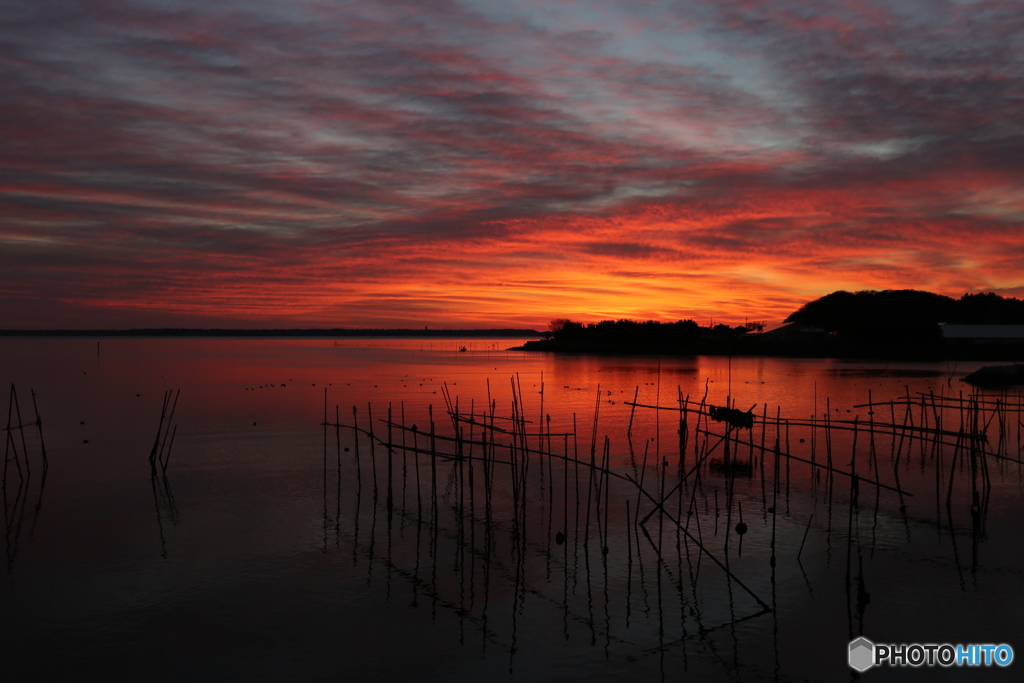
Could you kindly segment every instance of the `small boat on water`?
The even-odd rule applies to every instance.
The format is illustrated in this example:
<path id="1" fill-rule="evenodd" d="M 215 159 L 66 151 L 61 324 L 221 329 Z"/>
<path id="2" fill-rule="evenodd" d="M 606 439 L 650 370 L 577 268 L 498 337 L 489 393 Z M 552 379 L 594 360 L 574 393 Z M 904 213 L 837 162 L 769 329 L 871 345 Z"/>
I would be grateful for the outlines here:
<path id="1" fill-rule="evenodd" d="M 975 386 L 984 387 L 994 387 L 1024 384 L 1024 365 L 1005 365 L 1003 366 L 985 366 L 963 378 L 964 381 Z"/>

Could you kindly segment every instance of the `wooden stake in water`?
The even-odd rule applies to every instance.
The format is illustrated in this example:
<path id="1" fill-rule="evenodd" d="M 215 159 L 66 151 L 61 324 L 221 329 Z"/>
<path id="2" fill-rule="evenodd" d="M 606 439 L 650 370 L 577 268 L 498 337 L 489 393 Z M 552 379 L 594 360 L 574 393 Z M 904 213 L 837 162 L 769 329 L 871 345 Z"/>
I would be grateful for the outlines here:
<path id="1" fill-rule="evenodd" d="M 368 415 L 368 425 L 373 485 L 373 501 L 375 506 L 378 499 L 378 486 L 377 467 L 375 450 L 376 440 L 374 433 L 374 425 L 372 415 L 372 406 L 369 402 L 367 405 Z"/>

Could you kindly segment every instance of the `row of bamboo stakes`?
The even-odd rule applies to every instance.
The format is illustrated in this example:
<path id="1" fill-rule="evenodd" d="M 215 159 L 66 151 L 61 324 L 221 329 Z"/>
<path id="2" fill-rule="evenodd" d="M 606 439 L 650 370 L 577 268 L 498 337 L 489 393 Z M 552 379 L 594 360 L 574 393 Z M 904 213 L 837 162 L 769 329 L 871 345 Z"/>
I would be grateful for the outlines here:
<path id="1" fill-rule="evenodd" d="M 5 428 L 5 450 L 2 479 L 5 530 L 6 564 L 9 574 L 13 569 L 26 520 L 30 519 L 30 536 L 34 533 L 40 512 L 49 466 L 42 429 L 42 420 L 39 414 L 34 390 L 30 390 L 34 418 L 28 421 L 23 418 L 15 386 L 12 382 L 9 393 L 7 422 Z M 38 484 L 34 484 L 34 472 L 38 479 Z M 30 501 L 34 501 L 29 515 Z M 26 437 L 26 427 L 31 434 Z"/>
<path id="2" fill-rule="evenodd" d="M 870 600 L 863 571 L 863 549 L 859 531 L 861 488 L 875 491 L 870 549 L 872 553 L 882 494 L 893 497 L 905 524 L 912 493 L 901 482 L 913 462 L 935 469 L 936 510 L 943 499 L 961 585 L 965 584 L 956 545 L 954 510 L 964 491 L 954 495 L 955 482 L 968 478 L 973 553 L 971 568 L 975 570 L 992 488 L 992 469 L 1014 465 L 1021 476 L 1021 396 L 909 394 L 877 403 L 869 393 L 866 418 L 835 419 L 831 399 L 825 399 L 824 412 L 800 419 L 785 419 L 778 408 L 771 416 L 767 404 L 741 411 L 730 398 L 723 407 L 709 404 L 707 391 L 698 399 L 677 392 L 675 405 L 644 405 L 634 393 L 625 438 L 629 458 L 613 454 L 611 437 L 598 438 L 603 394 L 598 387 L 589 432 L 572 416 L 572 430 L 554 431 L 545 409 L 543 378 L 536 420 L 529 420 L 519 376 L 510 379 L 511 405 L 508 414 L 499 415 L 488 385 L 487 405 L 463 404 L 443 385 L 444 413 L 428 408 L 424 427 L 406 420 L 404 402 L 374 416 L 373 405 L 351 407 L 351 422 L 343 423 L 338 405 L 329 417 L 327 390 L 324 394 L 323 511 L 325 549 L 332 516 L 337 540 L 342 537 L 342 432 L 350 433 L 355 472 L 353 562 L 359 547 L 414 584 L 414 597 L 431 594 L 434 606 L 442 603 L 479 628 L 485 643 L 499 640 L 488 624 L 486 596 L 493 573 L 505 577 L 513 589 L 512 632 L 501 644 L 515 654 L 515 626 L 528 593 L 562 612 L 568 636 L 570 622 L 585 625 L 594 644 L 603 638 L 606 650 L 626 640 L 611 628 L 615 617 L 608 609 L 609 586 L 625 585 L 624 628 L 631 618 L 633 576 L 647 555 L 654 556 L 659 611 L 664 573 L 678 601 L 677 644 L 706 632 L 775 613 L 779 515 L 788 515 L 792 487 L 823 497 L 827 508 L 823 525 L 830 554 L 832 534 L 841 531 L 833 517 L 833 502 L 846 498 L 847 511 L 845 584 L 849 630 L 855 636 Z M 770 533 L 768 568 L 741 577 L 735 569 L 749 528 L 734 484 L 756 475 L 760 482 L 762 522 Z M 679 449 L 663 454 L 658 435 L 636 444 L 633 435 L 637 410 L 672 416 Z M 698 587 L 702 563 L 710 565 L 728 594 L 729 614 L 709 625 Z M 453 571 L 458 572 L 460 599 L 442 599 L 437 577 L 438 539 L 448 538 L 454 548 Z M 373 544 L 359 545 L 359 522 L 364 497 L 369 500 L 374 530 L 379 509 L 387 526 L 388 550 L 383 559 Z M 395 525 L 416 529 L 415 561 L 411 574 L 392 558 L 391 537 Z M 477 587 L 467 570 L 484 574 L 484 608 L 462 599 Z M 720 505 L 710 474 L 724 478 L 725 525 L 718 549 Z M 426 533 L 432 576 L 426 581 L 420 571 L 420 533 Z M 794 558 L 806 580 L 802 559 L 814 514 L 807 517 Z M 594 569 L 599 569 L 604 614 L 593 604 Z M 701 505 L 709 518 L 710 492 L 714 497 L 714 532 L 702 527 Z M 328 432 L 334 428 L 335 471 L 329 473 Z M 531 559 L 543 558 L 543 581 L 532 580 Z M 552 570 L 562 575 L 562 596 L 550 593 Z M 752 588 L 770 574 L 770 598 Z M 613 581 L 624 559 L 626 578 L 620 585 Z M 573 602 L 581 586 L 586 608 Z M 747 606 L 738 612 L 733 589 Z M 793 484 L 795 467 L 807 473 Z M 661 642 L 655 650 L 663 653 L 672 643 Z"/>

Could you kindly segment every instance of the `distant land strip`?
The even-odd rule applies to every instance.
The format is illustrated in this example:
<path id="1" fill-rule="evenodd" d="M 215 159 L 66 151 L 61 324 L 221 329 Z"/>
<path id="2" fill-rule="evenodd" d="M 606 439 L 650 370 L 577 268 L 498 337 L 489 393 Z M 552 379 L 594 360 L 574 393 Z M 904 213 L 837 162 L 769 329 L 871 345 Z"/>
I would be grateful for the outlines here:
<path id="1" fill-rule="evenodd" d="M 541 332 L 528 329 L 355 329 L 338 328 L 326 329 L 313 328 L 291 329 L 221 329 L 169 328 L 142 328 L 122 330 L 117 329 L 91 330 L 0 330 L 0 337 L 34 337 L 43 336 L 66 337 L 317 337 L 326 338 L 361 337 L 454 338 L 514 338 L 541 337 Z"/>

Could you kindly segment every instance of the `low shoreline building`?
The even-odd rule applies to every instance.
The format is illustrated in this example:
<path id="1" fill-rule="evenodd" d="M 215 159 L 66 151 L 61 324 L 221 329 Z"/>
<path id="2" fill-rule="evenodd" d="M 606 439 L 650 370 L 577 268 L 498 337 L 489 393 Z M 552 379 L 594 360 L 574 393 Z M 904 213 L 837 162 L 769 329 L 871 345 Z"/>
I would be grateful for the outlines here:
<path id="1" fill-rule="evenodd" d="M 954 344 L 967 345 L 1017 344 L 1024 344 L 1024 325 L 986 324 L 967 324 L 939 323 L 943 339 Z"/>

